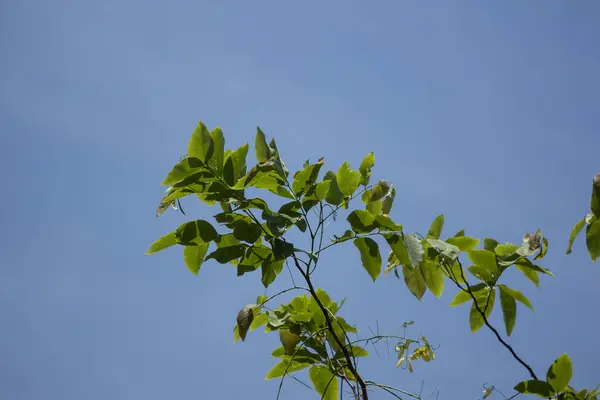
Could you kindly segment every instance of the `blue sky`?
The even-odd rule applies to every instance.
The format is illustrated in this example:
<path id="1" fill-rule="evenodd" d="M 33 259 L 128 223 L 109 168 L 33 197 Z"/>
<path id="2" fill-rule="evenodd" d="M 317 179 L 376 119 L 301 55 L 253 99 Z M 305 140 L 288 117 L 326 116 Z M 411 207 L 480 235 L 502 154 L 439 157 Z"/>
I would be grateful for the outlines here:
<path id="1" fill-rule="evenodd" d="M 368 151 L 376 152 L 375 180 L 384 176 L 396 185 L 398 194 L 392 217 L 409 231 L 425 231 L 438 212 L 446 214 L 446 235 L 463 228 L 472 236 L 519 242 L 523 233 L 541 228 L 550 240 L 551 249 L 543 265 L 556 273 L 557 279 L 543 278 L 540 291 L 516 272 L 507 274 L 506 283 L 525 292 L 537 311 L 521 309 L 510 342 L 541 376 L 556 356 L 568 351 L 575 364 L 574 386 L 592 386 L 599 383 L 597 288 L 600 268 L 589 261 L 581 240 L 570 257 L 564 254 L 570 229 L 588 210 L 592 176 L 600 171 L 600 109 L 599 2 L 373 2 L 293 2 L 139 1 L 3 1 L 0 16 L 0 116 L 3 219 L 0 225 L 0 396 L 4 399 L 193 399 L 274 398 L 278 382 L 262 380 L 276 360 L 269 355 L 279 338 L 255 331 L 244 344 L 232 344 L 231 330 L 238 310 L 264 292 L 258 274 L 236 278 L 234 269 L 209 261 L 196 278 L 187 271 L 178 248 L 151 257 L 143 255 L 150 243 L 186 219 L 173 211 L 156 220 L 153 213 L 162 193 L 161 180 L 186 149 L 186 143 L 198 119 L 223 128 L 229 148 L 253 141 L 256 124 L 276 140 L 289 168 L 298 169 L 305 158 L 324 157 L 332 170 L 348 159 L 355 168 Z M 371 284 L 352 245 L 329 252 L 314 279 L 335 298 L 349 297 L 342 313 L 368 335 L 368 326 L 394 330 L 406 320 L 417 320 L 411 334 L 424 333 L 439 348 L 435 363 L 417 365 L 414 375 L 394 368 L 395 358 L 384 350 L 362 365 L 365 377 L 416 392 L 424 379 L 426 399 L 437 388 L 441 399 L 479 398 L 483 382 L 495 384 L 505 392 L 527 375 L 486 330 L 470 334 L 467 307 L 448 308 L 455 290 L 450 287 L 439 302 L 428 294 L 420 304 L 393 275 Z M 292 382 L 284 390 L 285 399 L 306 399 L 312 393 Z M 197 218 L 210 218 L 214 210 L 187 202 L 187 212 Z M 502 329 L 501 311 L 496 308 L 491 320 Z M 344 231 L 343 221 L 329 233 Z M 284 274 L 278 287 L 290 284 Z"/>

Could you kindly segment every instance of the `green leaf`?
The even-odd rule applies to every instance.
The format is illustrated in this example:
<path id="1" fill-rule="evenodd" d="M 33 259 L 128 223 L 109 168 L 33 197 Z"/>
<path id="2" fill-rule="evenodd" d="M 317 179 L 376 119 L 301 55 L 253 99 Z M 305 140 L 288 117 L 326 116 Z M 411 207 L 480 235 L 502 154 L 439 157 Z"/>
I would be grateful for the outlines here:
<path id="1" fill-rule="evenodd" d="M 539 276 L 537 272 L 536 271 L 529 268 L 522 264 L 516 263 L 515 267 L 524 274 L 526 278 L 530 280 L 532 282 L 539 288 Z"/>
<path id="2" fill-rule="evenodd" d="M 590 205 L 591 211 L 599 220 L 600 218 L 600 174 L 594 175 L 593 184 L 593 188 Z"/>
<path id="3" fill-rule="evenodd" d="M 412 267 L 412 263 L 405 245 L 401 235 L 397 234 L 387 234 L 383 235 L 390 246 L 394 254 L 397 258 L 400 264 L 405 265 Z"/>
<path id="4" fill-rule="evenodd" d="M 521 292 L 517 290 L 513 289 L 510 288 L 503 284 L 499 284 L 498 286 L 500 290 L 504 292 L 508 295 L 512 297 L 516 300 L 520 302 L 533 311 L 534 310 L 528 298 Z"/>
<path id="5" fill-rule="evenodd" d="M 363 266 L 370 275 L 374 282 L 381 273 L 382 261 L 378 245 L 373 239 L 366 237 L 368 238 L 357 238 L 354 240 L 354 244 L 360 252 L 361 259 Z"/>
<path id="6" fill-rule="evenodd" d="M 208 130 L 204 124 L 200 120 L 197 126 L 193 133 L 191 138 L 188 144 L 188 156 L 193 158 L 197 158 L 204 163 L 208 162 L 212 156 L 214 150 L 214 146 L 213 141 Z"/>
<path id="7" fill-rule="evenodd" d="M 255 150 L 256 158 L 259 163 L 263 163 L 268 161 L 272 156 L 272 151 L 268 145 L 266 139 L 265 135 L 259 127 L 257 127 L 257 132 L 255 138 Z"/>
<path id="8" fill-rule="evenodd" d="M 235 223 L 235 226 L 233 230 L 233 234 L 237 239 L 251 243 L 254 243 L 261 237 L 262 231 L 261 227 L 257 224 L 246 220 L 240 220 Z"/>
<path id="9" fill-rule="evenodd" d="M 146 254 L 150 254 L 158 252 L 177 244 L 177 238 L 175 232 L 171 232 L 161 237 L 152 244 Z"/>
<path id="10" fill-rule="evenodd" d="M 485 268 L 494 274 L 498 272 L 496 257 L 495 253 L 491 251 L 487 250 L 473 250 L 467 253 L 472 262 L 477 265 Z"/>
<path id="11" fill-rule="evenodd" d="M 375 218 L 369 211 L 365 210 L 355 210 L 347 216 L 347 220 L 350 224 L 353 230 L 357 233 L 369 233 L 377 227 L 375 224 Z"/>
<path id="12" fill-rule="evenodd" d="M 510 336 L 513 330 L 516 321 L 517 311 L 516 302 L 514 297 L 509 293 L 505 289 L 505 285 L 498 285 L 500 290 L 500 296 L 501 304 L 506 331 L 508 336 Z"/>
<path id="13" fill-rule="evenodd" d="M 323 160 L 322 158 L 315 164 L 309 165 L 309 166 L 299 171 L 294 175 L 294 179 L 292 184 L 292 188 L 295 194 L 298 195 L 303 194 L 305 190 L 316 182 L 320 170 L 323 165 Z"/>
<path id="14" fill-rule="evenodd" d="M 497 246 L 500 244 L 494 239 L 488 238 L 484 238 L 484 249 L 493 252 Z"/>
<path id="15" fill-rule="evenodd" d="M 193 221 L 187 222 L 178 227 L 175 233 L 179 243 L 185 246 L 195 243 L 198 238 L 207 243 L 213 241 L 219 236 L 214 227 L 208 222 L 204 220 L 197 220 Z"/>
<path id="16" fill-rule="evenodd" d="M 281 272 L 283 268 L 284 260 L 273 260 L 271 255 L 261 264 L 262 276 L 261 281 L 266 289 L 270 285 Z"/>
<path id="17" fill-rule="evenodd" d="M 389 216 L 385 215 L 377 215 L 375 218 L 375 225 L 380 228 L 380 229 L 385 231 L 400 232 L 402 229 L 402 225 L 398 224 L 395 223 Z"/>
<path id="18" fill-rule="evenodd" d="M 427 236 L 432 238 L 435 239 L 439 239 L 440 236 L 443 228 L 444 222 L 444 215 L 442 214 L 437 216 L 432 223 L 429 229 Z"/>
<path id="19" fill-rule="evenodd" d="M 223 264 L 230 262 L 244 256 L 246 246 L 239 244 L 237 245 L 222 247 L 217 249 L 206 257 L 206 260 L 215 259 L 218 263 Z"/>
<path id="20" fill-rule="evenodd" d="M 420 301 L 422 298 L 427 288 L 425 280 L 419 267 L 415 268 L 405 265 L 403 265 L 402 268 L 405 284 L 413 295 Z"/>
<path id="21" fill-rule="evenodd" d="M 412 266 L 417 267 L 420 265 L 424 255 L 424 249 L 423 245 L 420 240 L 414 235 L 403 235 L 404 243 L 408 253 L 408 255 L 411 261 Z"/>
<path id="22" fill-rule="evenodd" d="M 480 240 L 466 236 L 464 236 L 464 230 L 462 236 L 457 236 L 447 239 L 446 242 L 453 245 L 457 247 L 462 251 L 468 252 L 476 249 L 479 244 Z"/>
<path id="23" fill-rule="evenodd" d="M 184 257 L 184 261 L 188 269 L 196 276 L 204 260 L 204 256 L 208 250 L 210 243 L 200 243 L 195 246 L 188 246 L 184 247 L 183 251 Z"/>
<path id="24" fill-rule="evenodd" d="M 375 163 L 375 157 L 373 152 L 369 152 L 363 159 L 360 165 L 359 170 L 361 177 L 360 184 L 366 187 L 369 183 L 371 174 L 371 170 Z"/>
<path id="25" fill-rule="evenodd" d="M 365 193 L 368 193 L 368 200 L 371 202 L 377 202 L 381 200 L 388 194 L 390 189 L 390 185 L 384 180 L 380 180 L 373 188 Z"/>
<path id="26" fill-rule="evenodd" d="M 465 236 L 465 232 L 464 229 L 462 229 L 456 233 L 453 237 L 460 237 Z"/>
<path id="27" fill-rule="evenodd" d="M 306 361 L 301 362 L 294 360 L 283 360 L 275 365 L 267 374 L 265 378 L 267 380 L 283 377 L 286 372 L 290 373 L 302 370 L 312 365 L 312 363 L 304 362 Z"/>
<path id="28" fill-rule="evenodd" d="M 497 255 L 502 257 L 503 256 L 508 256 L 513 254 L 517 252 L 517 250 L 521 247 L 517 245 L 509 243 L 504 243 L 506 244 L 499 244 L 494 250 Z"/>
<path id="29" fill-rule="evenodd" d="M 489 284 L 493 283 L 494 278 L 492 274 L 487 268 L 477 265 L 473 265 L 468 268 L 469 272 L 470 272 L 478 279 L 484 282 L 491 283 Z"/>
<path id="30" fill-rule="evenodd" d="M 280 340 L 284 348 L 286 355 L 293 355 L 297 344 L 300 342 L 300 337 L 298 334 L 291 332 L 287 329 L 280 329 L 279 332 L 280 336 Z"/>
<path id="31" fill-rule="evenodd" d="M 525 394 L 534 394 L 540 397 L 545 398 L 550 398 L 554 393 L 552 386 L 548 383 L 544 381 L 536 380 L 529 380 L 525 381 L 522 381 L 513 388 L 520 393 Z"/>
<path id="32" fill-rule="evenodd" d="M 600 218 L 591 224 L 587 226 L 586 231 L 586 242 L 589 255 L 594 263 L 599 256 L 600 258 Z"/>
<path id="33" fill-rule="evenodd" d="M 570 357 L 565 353 L 555 360 L 550 367 L 547 372 L 547 382 L 551 385 L 555 392 L 562 392 L 564 388 L 568 385 L 572 377 L 573 371 L 572 363 Z"/>
<path id="34" fill-rule="evenodd" d="M 459 248 L 453 245 L 443 241 L 436 239 L 427 239 L 427 243 L 438 251 L 445 256 L 453 260 L 457 258 L 460 252 Z"/>
<path id="35" fill-rule="evenodd" d="M 246 144 L 241 146 L 230 154 L 233 164 L 233 175 L 235 180 L 239 179 L 245 175 L 246 164 L 246 160 L 250 145 Z"/>
<path id="36" fill-rule="evenodd" d="M 450 302 L 450 307 L 454 307 L 462 304 L 468 301 L 472 300 L 471 295 L 467 292 L 460 290 L 455 296 L 451 303 Z M 480 283 L 470 287 L 471 292 L 475 295 L 480 291 L 481 291 L 487 287 L 484 283 Z"/>
<path id="37" fill-rule="evenodd" d="M 343 202 L 344 196 L 339 187 L 338 183 L 337 178 L 334 172 L 328 171 L 324 177 L 322 181 L 330 181 L 329 189 L 325 199 L 327 203 L 334 205 L 339 205 Z"/>
<path id="38" fill-rule="evenodd" d="M 249 328 L 250 333 L 251 332 L 268 323 L 268 317 L 266 313 L 259 313 L 255 315 Z"/>
<path id="39" fill-rule="evenodd" d="M 360 172 L 351 169 L 349 164 L 347 161 L 342 164 L 338 170 L 336 175 L 337 181 L 338 186 L 341 193 L 346 196 L 351 196 L 355 192 L 359 185 L 361 180 L 361 176 Z"/>
<path id="40" fill-rule="evenodd" d="M 390 213 L 393 205 L 394 200 L 396 195 L 396 191 L 393 185 L 391 185 L 388 194 L 383 200 L 382 209 L 382 213 L 386 215 Z"/>
<path id="41" fill-rule="evenodd" d="M 444 279 L 445 275 L 442 269 L 438 267 L 436 263 L 430 260 L 425 260 L 422 265 L 423 267 L 424 276 L 427 286 L 434 295 L 438 298 L 440 298 L 443 292 L 444 288 Z"/>
<path id="42" fill-rule="evenodd" d="M 185 179 L 198 172 L 203 171 L 204 163 L 200 159 L 196 158 L 187 157 L 177 163 L 168 174 L 161 184 L 164 186 L 171 186 Z"/>
<path id="43" fill-rule="evenodd" d="M 488 319 L 493 309 L 495 301 L 495 288 L 491 288 L 490 290 L 479 291 L 475 295 L 476 300 L 480 310 L 484 312 L 486 320 Z M 473 302 L 470 312 L 469 320 L 472 333 L 476 332 L 483 326 L 485 321 L 483 317 L 475 305 L 475 302 Z"/>
<path id="44" fill-rule="evenodd" d="M 272 244 L 273 253 L 276 260 L 283 260 L 292 255 L 294 251 L 294 247 L 293 244 L 282 240 L 283 239 L 275 238 Z"/>
<path id="45" fill-rule="evenodd" d="M 337 400 L 339 396 L 338 378 L 330 371 L 330 369 L 324 366 L 312 366 L 309 371 L 309 376 L 311 381 L 317 392 L 323 400 Z"/>
<path id="46" fill-rule="evenodd" d="M 216 127 L 210 134 L 213 144 L 213 154 L 208 163 L 208 164 L 217 175 L 218 176 L 222 176 L 224 163 L 224 150 L 225 140 L 222 131 L 220 127 Z"/>

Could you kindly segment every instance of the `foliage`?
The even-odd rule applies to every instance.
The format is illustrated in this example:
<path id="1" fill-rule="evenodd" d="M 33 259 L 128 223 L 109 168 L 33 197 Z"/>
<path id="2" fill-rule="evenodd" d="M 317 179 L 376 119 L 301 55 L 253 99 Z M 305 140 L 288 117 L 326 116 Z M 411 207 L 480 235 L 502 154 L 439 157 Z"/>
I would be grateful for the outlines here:
<path id="1" fill-rule="evenodd" d="M 245 340 L 248 333 L 264 326 L 265 332 L 278 332 L 281 345 L 271 355 L 279 360 L 266 375 L 266 379 L 280 378 L 280 392 L 285 377 L 304 369 L 321 399 L 337 399 L 344 383 L 350 388 L 356 399 L 368 399 L 370 387 L 378 388 L 398 398 L 405 393 L 417 399 L 421 396 L 364 379 L 358 369 L 357 358 L 368 356 L 365 345 L 383 340 L 396 340 L 397 366 L 413 371 L 417 361 L 429 362 L 435 359 L 434 350 L 424 335 L 416 340 L 406 336 L 382 335 L 352 340 L 349 334 L 357 334 L 357 329 L 339 314 L 342 304 L 332 300 L 325 290 L 315 288 L 311 277 L 326 249 L 351 241 L 365 271 L 373 282 L 391 272 L 404 282 L 410 292 L 420 301 L 428 290 L 439 299 L 448 283 L 459 289 L 450 306 L 470 305 L 469 322 L 472 333 L 486 326 L 530 376 L 515 386 L 516 392 L 560 399 L 596 399 L 599 389 L 575 391 L 569 384 L 574 370 L 570 359 L 565 353 L 551 365 L 544 381 L 523 361 L 488 319 L 494 308 L 499 307 L 503 313 L 506 336 L 510 337 L 516 324 L 518 307 L 534 308 L 525 294 L 502 283 L 507 270 L 515 268 L 538 287 L 541 275 L 553 276 L 552 272 L 538 264 L 546 256 L 549 242 L 540 231 L 525 234 L 521 244 L 501 243 L 491 238 L 480 239 L 466 236 L 464 230 L 443 239 L 444 215 L 439 215 L 434 219 L 425 236 L 408 232 L 390 216 L 396 192 L 394 186 L 383 180 L 370 184 L 371 172 L 375 164 L 374 153 L 367 154 L 355 171 L 347 160 L 335 171 L 329 170 L 319 177 L 324 165 L 323 158 L 312 164 L 307 160 L 302 169 L 290 175 L 273 138 L 269 143 L 259 127 L 255 137 L 256 166 L 247 165 L 248 145 L 226 150 L 224 135 L 219 127 L 211 131 L 200 121 L 189 142 L 187 154 L 173 168 L 162 183 L 168 187 L 157 209 L 158 217 L 170 207 L 181 210 L 180 199 L 192 195 L 210 206 L 219 204 L 221 210 L 214 215 L 216 226 L 205 220 L 195 220 L 184 223 L 152 244 L 147 253 L 155 253 L 176 245 L 183 246 L 185 264 L 192 273 L 197 274 L 203 263 L 209 260 L 236 266 L 238 276 L 260 270 L 262 284 L 267 288 L 279 277 L 285 265 L 304 281 L 305 286 L 293 286 L 268 298 L 261 296 L 240 310 L 234 330 L 234 341 Z M 594 180 L 590 213 L 573 228 L 567 252 L 571 252 L 575 238 L 585 225 L 587 249 L 593 262 L 600 256 L 600 174 Z M 325 229 L 342 208 L 348 210 L 347 225 L 339 235 L 333 235 L 327 244 L 324 238 Z M 294 230 L 309 237 L 308 247 L 302 248 L 288 240 L 288 232 Z M 265 306 L 279 296 L 290 291 L 303 293 L 276 308 Z M 250 197 L 257 189 L 267 192 L 264 197 Z M 498 389 L 490 387 L 484 389 L 484 399 Z M 387 261 L 384 269 L 382 252 L 387 252 Z M 284 204 L 275 206 L 274 196 Z M 404 331 L 413 321 L 403 324 Z"/>

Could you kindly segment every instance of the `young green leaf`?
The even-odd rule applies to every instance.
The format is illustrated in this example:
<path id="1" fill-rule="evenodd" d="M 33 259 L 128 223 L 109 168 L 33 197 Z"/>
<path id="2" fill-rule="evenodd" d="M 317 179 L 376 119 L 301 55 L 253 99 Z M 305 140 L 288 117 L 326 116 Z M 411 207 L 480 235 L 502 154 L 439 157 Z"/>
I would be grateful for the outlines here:
<path id="1" fill-rule="evenodd" d="M 354 244 L 360 252 L 361 259 L 363 266 L 370 275 L 374 282 L 381 273 L 382 261 L 378 244 L 372 239 L 368 237 L 364 238 L 360 237 L 354 240 Z"/>
<path id="2" fill-rule="evenodd" d="M 528 298 L 521 292 L 517 290 L 513 289 L 510 288 L 503 284 L 499 284 L 498 286 L 502 292 L 503 292 L 520 302 L 533 311 L 534 310 Z"/>
<path id="3" fill-rule="evenodd" d="M 521 247 L 517 245 L 509 243 L 504 243 L 506 244 L 499 244 L 494 250 L 494 251 L 499 257 L 508 256 L 514 254 Z"/>
<path id="4" fill-rule="evenodd" d="M 446 239 L 446 242 L 453 245 L 457 247 L 462 251 L 468 252 L 476 249 L 480 241 L 481 240 L 465 236 L 464 237 L 464 231 L 462 236 L 457 236 L 450 238 Z"/>
<path id="5" fill-rule="evenodd" d="M 161 237 L 152 244 L 146 254 L 150 254 L 158 252 L 177 244 L 177 238 L 175 232 L 171 232 Z"/>
<path id="6" fill-rule="evenodd" d="M 525 381 L 522 381 L 513 388 L 520 393 L 525 394 L 534 394 L 540 397 L 545 398 L 550 398 L 554 393 L 552 386 L 548 383 L 544 381 L 536 380 L 529 380 Z"/>
<path id="7" fill-rule="evenodd" d="M 493 252 L 497 246 L 500 244 L 495 239 L 489 238 L 484 238 L 484 249 Z"/>
<path id="8" fill-rule="evenodd" d="M 321 159 L 315 164 L 309 165 L 309 166 L 299 171 L 294 175 L 294 179 L 292 183 L 292 188 L 295 194 L 299 195 L 305 192 L 305 190 L 316 182 L 320 170 L 323 165 L 323 159 Z"/>
<path id="9" fill-rule="evenodd" d="M 204 124 L 200 120 L 197 126 L 193 133 L 188 144 L 188 157 L 196 158 L 205 163 L 207 163 L 211 158 L 214 150 L 214 146 L 213 141 L 208 130 Z"/>
<path id="10" fill-rule="evenodd" d="M 274 260 L 270 254 L 269 257 L 261 263 L 262 276 L 261 281 L 266 289 L 270 285 L 281 272 L 283 268 L 284 260 Z"/>
<path id="11" fill-rule="evenodd" d="M 385 234 L 384 236 L 386 240 L 390 246 L 399 263 L 403 265 L 407 265 L 412 267 L 412 263 L 405 245 L 401 235 L 397 234 Z"/>
<path id="12" fill-rule="evenodd" d="M 427 286 L 434 295 L 438 298 L 440 298 L 443 292 L 444 288 L 444 279 L 445 275 L 442 269 L 434 262 L 430 260 L 425 260 L 422 265 L 424 276 Z"/>
<path id="13" fill-rule="evenodd" d="M 188 246 L 184 247 L 183 251 L 184 257 L 184 261 L 189 270 L 195 275 L 197 275 L 206 254 L 208 250 L 210 244 L 201 242 L 194 246 Z"/>
<path id="14" fill-rule="evenodd" d="M 508 336 L 510 336 L 513 330 L 516 321 L 517 311 L 516 302 L 513 296 L 504 289 L 504 285 L 499 285 L 500 293 L 501 306 L 502 308 L 506 331 Z"/>
<path id="15" fill-rule="evenodd" d="M 460 290 L 455 296 L 451 303 L 450 302 L 450 307 L 454 307 L 462 304 L 473 299 L 467 291 Z M 486 288 L 486 284 L 482 283 L 469 287 L 471 291 L 476 297 L 478 292 Z"/>
<path id="16" fill-rule="evenodd" d="M 369 233 L 377 227 L 375 223 L 375 216 L 366 210 L 354 210 L 348 215 L 347 220 L 350 224 L 353 230 L 357 233 Z"/>
<path id="17" fill-rule="evenodd" d="M 208 164 L 216 174 L 218 176 L 222 176 L 224 163 L 224 150 L 225 140 L 222 131 L 220 127 L 216 127 L 210 134 L 213 144 L 213 154 L 208 163 Z"/>
<path id="18" fill-rule="evenodd" d="M 326 202 L 332 205 L 339 205 L 343 202 L 344 194 L 340 190 L 337 178 L 335 172 L 329 171 L 324 175 L 323 181 L 330 181 L 329 188 L 327 194 L 325 198 Z"/>
<path id="19" fill-rule="evenodd" d="M 271 369 L 266 375 L 265 380 L 268 380 L 281 377 L 288 373 L 299 371 L 308 367 L 314 364 L 309 362 L 304 361 L 286 360 L 282 360 Z"/>
<path id="20" fill-rule="evenodd" d="M 263 163 L 268 161 L 272 156 L 272 149 L 268 146 L 265 135 L 259 127 L 257 127 L 257 132 L 255 138 L 255 152 L 256 158 L 259 163 Z"/>
<path id="21" fill-rule="evenodd" d="M 425 293 L 427 286 L 424 278 L 421 271 L 420 267 L 414 268 L 406 265 L 402 265 L 402 269 L 405 283 L 411 293 L 420 301 Z"/>
<path id="22" fill-rule="evenodd" d="M 471 307 L 469 320 L 472 333 L 476 332 L 483 326 L 485 322 L 480 310 L 484 313 L 486 319 L 488 319 L 493 309 L 495 302 L 495 288 L 491 288 L 491 289 L 483 291 L 478 292 L 475 296 L 477 301 L 478 309 L 474 302 Z"/>
<path id="23" fill-rule="evenodd" d="M 555 392 L 562 392 L 564 388 L 568 385 L 572 377 L 573 371 L 572 363 L 570 357 L 565 353 L 555 360 L 550 367 L 547 372 L 547 382 L 551 385 Z"/>
<path id="24" fill-rule="evenodd" d="M 225 264 L 234 260 L 238 259 L 244 255 L 246 247 L 247 246 L 239 244 L 237 245 L 227 246 L 218 248 L 207 256 L 205 260 L 214 259 L 221 264 Z"/>
<path id="25" fill-rule="evenodd" d="M 440 236 L 443 228 L 444 222 L 444 215 L 442 214 L 436 217 L 432 223 L 429 229 L 427 236 L 432 238 L 435 239 L 439 239 Z"/>
<path id="26" fill-rule="evenodd" d="M 524 274 L 524 276 L 532 282 L 539 288 L 539 277 L 538 272 L 527 267 L 523 264 L 516 263 L 515 266 L 518 270 Z"/>
<path id="27" fill-rule="evenodd" d="M 498 271 L 496 256 L 494 252 L 487 250 L 473 250 L 468 253 L 469 257 L 473 263 L 477 265 L 485 268 L 492 273 L 497 273 Z"/>
<path id="28" fill-rule="evenodd" d="M 339 396 L 338 378 L 332 373 L 330 369 L 324 366 L 312 366 L 309 371 L 309 377 L 315 389 L 320 396 L 322 400 L 337 400 Z"/>
<path id="29" fill-rule="evenodd" d="M 347 161 L 342 164 L 338 170 L 336 175 L 337 181 L 338 186 L 341 193 L 346 196 L 351 196 L 356 190 L 360 184 L 361 176 L 360 172 L 351 169 L 349 164 Z"/>
<path id="30" fill-rule="evenodd" d="M 179 244 L 186 246 L 195 242 L 199 239 L 207 243 L 215 240 L 218 236 L 218 234 L 213 226 L 208 222 L 204 220 L 197 220 L 193 221 L 187 222 L 179 226 L 175 232 Z"/>
<path id="31" fill-rule="evenodd" d="M 168 174 L 161 184 L 164 186 L 172 186 L 180 182 L 194 174 L 198 172 L 203 171 L 204 163 L 200 159 L 196 158 L 186 157 L 177 163 Z"/>
<path id="32" fill-rule="evenodd" d="M 595 262 L 598 257 L 600 257 L 600 219 L 596 219 L 592 224 L 587 226 L 586 231 L 586 241 L 588 252 L 593 262 Z"/>
<path id="33" fill-rule="evenodd" d="M 375 161 L 375 157 L 373 152 L 371 152 L 365 156 L 360 165 L 359 170 L 361 177 L 360 184 L 366 187 L 369 183 L 371 174 L 371 170 L 374 165 Z"/>

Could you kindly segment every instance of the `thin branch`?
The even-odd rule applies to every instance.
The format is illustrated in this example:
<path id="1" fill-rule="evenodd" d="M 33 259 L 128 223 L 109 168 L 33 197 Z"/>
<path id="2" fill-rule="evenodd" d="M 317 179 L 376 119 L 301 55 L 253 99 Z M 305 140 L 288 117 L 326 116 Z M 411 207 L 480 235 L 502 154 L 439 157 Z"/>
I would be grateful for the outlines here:
<path id="1" fill-rule="evenodd" d="M 415 394 L 401 389 L 396 388 L 392 386 L 380 384 L 377 383 L 372 381 L 366 381 L 367 384 L 371 386 L 375 386 L 384 390 L 388 391 L 388 393 L 394 391 L 392 392 L 397 392 L 416 399 L 421 399 L 420 395 Z M 399 398 L 397 395 L 395 397 Z"/>
<path id="2" fill-rule="evenodd" d="M 304 272 L 298 261 L 297 257 L 292 253 L 297 268 L 307 283 L 312 296 L 323 313 L 328 328 L 334 340 L 341 349 L 347 362 L 347 366 L 356 379 L 361 389 L 363 400 L 368 400 L 367 386 L 353 364 L 351 356 L 348 352 L 341 340 L 335 333 L 332 322 L 326 307 L 323 304 L 319 298 L 308 274 Z"/>
<path id="3" fill-rule="evenodd" d="M 467 288 L 466 290 L 459 284 L 457 280 L 453 279 L 453 282 L 457 285 L 459 289 L 469 294 L 472 299 L 473 299 L 474 305 L 482 317 L 485 325 L 493 332 L 497 339 L 505 348 L 509 350 L 514 359 L 520 363 L 529 373 L 533 379 L 538 380 L 537 376 L 533 370 L 526 362 L 521 359 L 510 345 L 503 339 L 499 333 L 489 322 L 486 316 L 485 317 L 485 312 L 481 310 L 473 293 L 470 286 L 467 281 L 465 276 L 463 267 L 458 258 L 456 258 L 460 268 L 462 281 L 463 280 Z"/>

